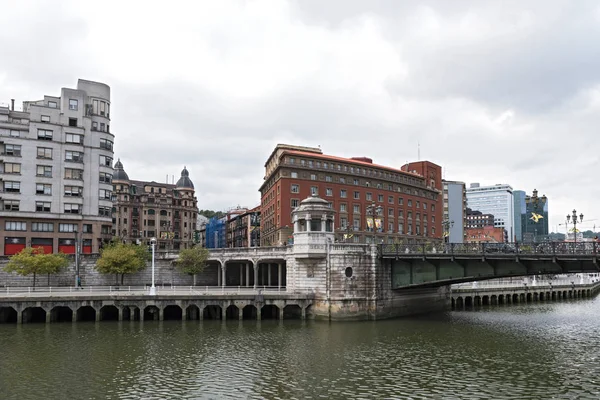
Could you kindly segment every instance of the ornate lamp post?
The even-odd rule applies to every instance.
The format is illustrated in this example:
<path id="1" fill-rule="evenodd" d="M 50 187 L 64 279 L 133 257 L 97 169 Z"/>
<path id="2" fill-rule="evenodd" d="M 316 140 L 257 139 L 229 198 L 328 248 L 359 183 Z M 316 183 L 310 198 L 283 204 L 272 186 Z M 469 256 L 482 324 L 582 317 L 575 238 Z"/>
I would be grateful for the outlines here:
<path id="1" fill-rule="evenodd" d="M 157 241 L 157 239 L 153 237 L 150 241 L 151 245 L 152 253 L 152 265 L 151 263 L 152 269 L 152 280 L 151 287 L 149 293 L 151 295 L 156 295 L 155 280 L 155 248 Z"/>
<path id="2" fill-rule="evenodd" d="M 449 238 L 450 230 L 453 226 L 454 225 L 454 221 L 452 220 L 446 219 L 442 221 L 442 226 L 444 230 L 443 233 L 444 237 L 444 241 L 446 244 L 449 243 Z"/>
<path id="3" fill-rule="evenodd" d="M 538 220 L 545 217 L 538 213 L 538 209 L 540 201 L 545 204 L 548 198 L 544 195 L 538 198 L 538 193 L 537 189 L 534 189 L 532 195 L 529 199 L 529 203 L 532 204 L 532 210 L 530 219 L 536 224 L 540 221 Z M 534 243 L 536 243 L 537 231 L 537 226 L 534 225 Z"/>
<path id="4" fill-rule="evenodd" d="M 368 216 L 371 215 L 373 223 L 373 228 L 372 243 L 376 245 L 376 228 L 377 230 L 376 222 L 376 218 L 378 215 L 383 213 L 383 207 L 378 205 L 374 202 L 373 201 L 370 205 L 366 207 L 367 220 L 368 222 Z M 368 224 L 367 222 L 367 226 L 368 228 Z"/>
<path id="5" fill-rule="evenodd" d="M 574 241 L 575 245 L 577 242 L 577 227 L 576 229 L 577 224 L 582 222 L 584 217 L 582 213 L 579 216 L 579 221 L 578 218 L 577 213 L 575 209 L 572 211 L 572 215 L 567 215 L 566 217 L 567 221 L 567 225 L 570 223 L 574 224 L 573 225 Z"/>

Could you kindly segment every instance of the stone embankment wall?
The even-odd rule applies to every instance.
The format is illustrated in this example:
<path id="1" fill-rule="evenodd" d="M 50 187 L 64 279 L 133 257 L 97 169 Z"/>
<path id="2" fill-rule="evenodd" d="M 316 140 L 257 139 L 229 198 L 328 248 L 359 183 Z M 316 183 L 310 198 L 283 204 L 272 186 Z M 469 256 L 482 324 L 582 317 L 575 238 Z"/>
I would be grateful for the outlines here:
<path id="1" fill-rule="evenodd" d="M 155 260 L 155 285 L 160 286 L 164 285 L 185 286 L 193 284 L 193 279 L 191 275 L 181 273 L 172 263 L 172 258 L 167 258 L 163 255 Z M 85 255 L 80 257 L 80 274 L 82 286 L 113 286 L 117 284 L 117 279 L 115 275 L 106 275 L 98 273 L 94 268 L 98 257 L 97 255 Z M 33 276 L 21 276 L 14 273 L 8 273 L 3 270 L 8 261 L 9 257 L 0 257 L 0 287 L 11 286 L 28 287 L 33 285 Z M 70 265 L 58 274 L 50 275 L 49 286 L 73 286 L 75 279 L 75 262 L 72 258 Z M 146 268 L 135 274 L 126 274 L 122 285 L 139 286 L 151 285 L 151 262 L 148 262 Z M 217 265 L 209 264 L 202 273 L 197 275 L 196 282 L 197 286 L 213 286 L 217 284 Z M 48 286 L 48 275 L 36 276 L 36 286 Z M 119 285 L 121 277 L 119 276 Z"/>

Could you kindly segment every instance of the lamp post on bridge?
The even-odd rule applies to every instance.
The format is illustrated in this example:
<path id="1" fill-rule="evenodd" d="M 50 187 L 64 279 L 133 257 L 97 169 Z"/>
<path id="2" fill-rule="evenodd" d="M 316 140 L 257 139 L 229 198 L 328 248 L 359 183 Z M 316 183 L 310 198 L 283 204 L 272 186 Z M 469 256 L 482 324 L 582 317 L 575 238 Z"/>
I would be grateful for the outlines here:
<path id="1" fill-rule="evenodd" d="M 373 231 L 372 238 L 372 243 L 376 245 L 376 228 L 377 230 L 376 218 L 378 215 L 383 213 L 383 207 L 379 205 L 378 204 L 377 206 L 375 202 L 373 202 L 368 206 L 366 207 L 367 223 L 367 228 L 368 226 L 368 216 L 371 215 L 373 225 L 372 227 Z"/>
<path id="2" fill-rule="evenodd" d="M 152 270 L 151 275 L 152 279 L 151 286 L 149 292 L 150 295 L 156 295 L 155 278 L 155 248 L 157 241 L 157 239 L 153 237 L 150 241 L 151 245 L 152 253 L 152 264 L 151 262 Z"/>
<path id="3" fill-rule="evenodd" d="M 442 221 L 443 233 L 444 237 L 444 241 L 447 245 L 449 242 L 450 229 L 454 226 L 454 221 L 447 218 L 446 219 Z"/>
<path id="4" fill-rule="evenodd" d="M 543 211 L 542 209 L 542 214 L 539 214 L 538 210 L 540 202 L 545 205 L 547 201 L 547 197 L 544 195 L 539 198 L 537 189 L 534 189 L 531 197 L 526 198 L 526 202 L 532 205 L 531 217 L 529 219 L 533 221 L 535 224 L 539 223 L 539 220 L 544 218 Z M 533 242 L 536 243 L 537 235 L 537 225 L 534 225 L 534 235 Z"/>
<path id="5" fill-rule="evenodd" d="M 578 221 L 578 216 L 576 211 L 575 208 L 572 212 L 572 215 L 567 214 L 566 218 L 567 220 L 566 224 L 572 223 L 573 225 L 574 240 L 575 246 L 576 248 L 577 238 L 577 229 L 576 227 L 578 223 L 582 223 L 584 215 L 580 212 L 579 219 Z"/>

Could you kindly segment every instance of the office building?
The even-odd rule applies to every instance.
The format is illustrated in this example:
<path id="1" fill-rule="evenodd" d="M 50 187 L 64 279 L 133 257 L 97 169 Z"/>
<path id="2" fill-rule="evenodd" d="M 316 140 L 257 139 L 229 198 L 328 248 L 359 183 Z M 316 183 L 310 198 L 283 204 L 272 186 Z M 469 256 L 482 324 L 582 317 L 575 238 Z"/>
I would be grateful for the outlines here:
<path id="1" fill-rule="evenodd" d="M 307 197 L 318 196 L 326 200 L 337 212 L 336 233 L 343 232 L 355 243 L 394 243 L 399 241 L 420 242 L 442 239 L 442 220 L 443 212 L 441 167 L 429 161 L 413 162 L 397 168 L 374 164 L 369 157 L 347 158 L 323 154 L 320 148 L 315 148 L 278 144 L 266 161 L 264 182 L 260 188 L 261 196 L 261 246 L 284 245 L 292 233 L 291 212 Z"/>
<path id="2" fill-rule="evenodd" d="M 466 224 L 466 228 L 482 228 L 488 226 L 494 226 L 494 216 L 491 214 L 484 214 L 481 212 L 476 210 L 474 211 L 467 207 Z"/>
<path id="3" fill-rule="evenodd" d="M 538 191 L 534 189 L 531 196 L 526 195 L 524 200 L 525 204 L 525 213 L 521 214 L 522 236 L 522 242 L 536 242 L 548 240 L 549 231 L 548 212 L 548 198 L 544 195 L 538 197 Z"/>
<path id="4" fill-rule="evenodd" d="M 514 205 L 514 223 L 515 241 L 519 242 L 523 242 L 523 234 L 522 223 L 526 216 L 527 212 L 525 201 L 526 195 L 525 191 L 519 190 L 513 191 Z"/>
<path id="5" fill-rule="evenodd" d="M 130 180 L 119 159 L 114 166 L 113 185 L 114 189 L 112 217 L 113 226 L 111 234 L 128 243 L 147 244 L 151 238 L 157 238 L 157 250 L 178 250 L 192 247 L 194 243 L 194 234 L 196 226 L 198 209 L 194 186 L 185 167 L 182 171 L 180 179 L 175 184 Z"/>
<path id="6" fill-rule="evenodd" d="M 443 192 L 444 210 L 443 221 L 444 235 L 449 243 L 463 243 L 464 237 L 464 232 L 466 221 L 466 187 L 464 182 L 450 181 L 443 180 Z"/>
<path id="7" fill-rule="evenodd" d="M 506 241 L 514 242 L 514 206 L 513 191 L 511 186 L 507 184 L 498 184 L 491 186 L 480 186 L 479 183 L 472 183 L 467 190 L 467 206 L 473 210 L 479 211 L 485 214 L 490 214 L 494 215 L 494 226 L 504 228 Z"/>
<path id="8" fill-rule="evenodd" d="M 111 116 L 110 89 L 106 84 L 79 79 L 76 89 L 62 88 L 59 96 L 45 96 L 40 100 L 23 102 L 22 112 L 15 110 L 13 99 L 11 107 L 0 107 L 0 200 L 1 206 L 0 255 L 15 254 L 27 246 L 43 247 L 46 252 L 74 253 L 77 234 L 82 253 L 97 252 L 103 240 L 110 240 L 112 227 L 111 218 L 112 199 L 113 151 L 114 135 L 110 127 Z"/>

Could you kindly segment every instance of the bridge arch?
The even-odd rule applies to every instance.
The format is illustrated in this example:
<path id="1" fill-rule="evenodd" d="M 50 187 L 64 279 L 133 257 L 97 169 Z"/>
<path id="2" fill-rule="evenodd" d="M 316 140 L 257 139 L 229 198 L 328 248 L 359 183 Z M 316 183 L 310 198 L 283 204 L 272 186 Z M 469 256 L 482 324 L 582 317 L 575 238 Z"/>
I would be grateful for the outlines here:
<path id="1" fill-rule="evenodd" d="M 70 307 L 66 306 L 54 306 L 50 311 L 50 322 L 73 322 L 73 311 Z"/>
<path id="2" fill-rule="evenodd" d="M 144 308 L 143 313 L 143 320 L 146 321 L 157 321 L 160 319 L 160 315 L 161 311 L 157 306 L 153 305 L 149 305 Z"/>
<path id="3" fill-rule="evenodd" d="M 46 310 L 41 307 L 26 307 L 22 312 L 22 323 L 35 323 L 46 322 Z"/>
<path id="4" fill-rule="evenodd" d="M 163 310 L 163 319 L 166 320 L 182 320 L 183 318 L 183 312 L 182 308 L 178 305 L 170 304 L 172 305 L 167 305 Z"/>
<path id="5" fill-rule="evenodd" d="M 279 308 L 275 305 L 271 304 L 267 304 L 262 306 L 261 311 L 261 320 L 272 319 L 278 319 L 279 317 Z"/>
<path id="6" fill-rule="evenodd" d="M 195 304 L 190 304 L 192 305 L 188 305 L 185 311 L 186 313 L 186 319 L 189 320 L 199 320 L 200 318 L 200 310 L 199 306 Z"/>
<path id="7" fill-rule="evenodd" d="M 242 311 L 243 315 L 243 319 L 257 319 L 257 308 L 256 306 L 252 304 L 248 304 L 243 307 Z"/>
<path id="8" fill-rule="evenodd" d="M 222 318 L 222 309 L 220 305 L 216 304 L 208 304 L 203 308 L 202 313 L 203 319 L 208 320 L 221 320 Z"/>
<path id="9" fill-rule="evenodd" d="M 86 306 L 82 306 L 77 309 L 76 314 L 76 320 L 79 321 L 96 321 L 96 311 L 94 307 L 87 305 Z"/>
<path id="10" fill-rule="evenodd" d="M 283 318 L 286 319 L 302 319 L 302 309 L 299 305 L 291 304 L 292 305 L 288 305 L 284 306 L 283 311 Z"/>
<path id="11" fill-rule="evenodd" d="M 225 311 L 225 319 L 231 320 L 235 320 L 239 319 L 240 315 L 240 312 L 239 307 L 233 304 L 229 304 L 231 305 L 228 305 Z"/>
<path id="12" fill-rule="evenodd" d="M 114 305 L 106 305 L 102 307 L 101 307 L 99 313 L 100 311 L 100 320 L 105 321 L 118 321 L 119 319 L 119 309 Z"/>
<path id="13" fill-rule="evenodd" d="M 17 323 L 18 321 L 18 313 L 15 308 L 11 307 L 0 307 L 0 324 Z"/>

